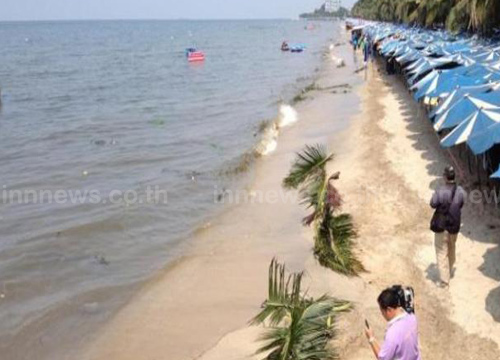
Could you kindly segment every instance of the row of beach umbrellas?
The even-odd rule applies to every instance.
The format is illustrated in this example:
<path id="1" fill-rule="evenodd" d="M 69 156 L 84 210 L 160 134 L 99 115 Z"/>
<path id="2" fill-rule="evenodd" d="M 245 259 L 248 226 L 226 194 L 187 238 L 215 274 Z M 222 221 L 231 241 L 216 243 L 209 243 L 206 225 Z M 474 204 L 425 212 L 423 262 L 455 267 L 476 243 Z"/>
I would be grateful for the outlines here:
<path id="1" fill-rule="evenodd" d="M 373 43 L 377 43 L 379 53 L 390 61 L 395 62 L 400 68 L 415 99 L 431 106 L 431 110 L 428 114 L 436 132 L 449 132 L 441 139 L 441 146 L 450 147 L 466 143 L 474 155 L 481 155 L 500 142 L 500 45 L 476 38 L 453 36 L 444 31 L 431 31 L 384 23 L 374 23 L 365 27 L 363 31 Z M 500 169 L 490 176 L 500 178 Z"/>

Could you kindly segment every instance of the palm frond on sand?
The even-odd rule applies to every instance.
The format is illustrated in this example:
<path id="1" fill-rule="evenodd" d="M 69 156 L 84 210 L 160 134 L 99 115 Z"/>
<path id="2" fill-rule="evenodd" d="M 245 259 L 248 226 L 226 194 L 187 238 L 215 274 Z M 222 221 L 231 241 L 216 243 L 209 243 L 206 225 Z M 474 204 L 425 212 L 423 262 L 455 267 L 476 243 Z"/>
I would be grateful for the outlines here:
<path id="1" fill-rule="evenodd" d="M 317 299 L 312 298 L 303 293 L 301 288 L 303 272 L 286 275 L 285 266 L 273 259 L 269 268 L 269 279 L 268 297 L 262 306 L 262 311 L 250 322 L 255 325 L 261 324 L 268 321 L 269 327 L 260 340 L 264 342 L 263 346 L 258 349 L 258 353 L 266 353 L 266 360 L 319 360 L 336 359 L 336 355 L 332 347 L 328 346 L 329 341 L 335 337 L 335 318 L 340 313 L 349 311 L 351 307 L 350 303 L 336 299 L 325 294 Z"/>
<path id="2" fill-rule="evenodd" d="M 312 209 L 312 213 L 303 219 L 303 225 L 314 226 L 315 237 L 314 253 L 320 264 L 340 273 L 348 275 L 355 275 L 364 269 L 357 259 L 353 250 L 354 245 L 352 241 L 356 234 L 350 216 L 344 214 L 337 216 L 333 215 L 339 211 L 342 204 L 342 197 L 332 182 L 340 177 L 339 171 L 328 178 L 326 168 L 327 163 L 333 159 L 333 154 L 329 155 L 324 147 L 320 145 L 314 146 L 306 146 L 304 150 L 298 154 L 289 174 L 283 181 L 283 186 L 288 189 L 299 189 L 303 204 Z"/>

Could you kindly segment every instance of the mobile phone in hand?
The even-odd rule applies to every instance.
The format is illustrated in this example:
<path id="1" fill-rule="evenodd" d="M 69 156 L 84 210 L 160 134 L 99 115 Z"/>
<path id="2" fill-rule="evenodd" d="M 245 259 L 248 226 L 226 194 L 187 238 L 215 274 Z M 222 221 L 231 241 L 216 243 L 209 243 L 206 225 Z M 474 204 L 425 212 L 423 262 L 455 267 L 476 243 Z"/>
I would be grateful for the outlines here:
<path id="1" fill-rule="evenodd" d="M 367 320 L 365 318 L 365 324 L 367 329 L 370 329 L 370 326 Z"/>

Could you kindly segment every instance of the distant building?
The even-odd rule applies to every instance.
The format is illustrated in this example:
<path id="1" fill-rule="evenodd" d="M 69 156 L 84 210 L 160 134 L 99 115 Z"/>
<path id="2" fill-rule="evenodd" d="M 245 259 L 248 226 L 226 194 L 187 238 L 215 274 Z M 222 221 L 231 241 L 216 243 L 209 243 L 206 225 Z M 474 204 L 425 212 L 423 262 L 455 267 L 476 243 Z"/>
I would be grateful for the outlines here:
<path id="1" fill-rule="evenodd" d="M 300 15 L 300 18 L 310 19 L 314 19 L 318 20 L 321 19 L 326 20 L 336 18 L 344 18 L 349 16 L 349 10 L 341 6 L 341 0 L 324 0 L 324 2 L 319 9 L 314 10 L 314 12 L 310 13 L 305 13 Z"/>
<path id="2" fill-rule="evenodd" d="M 324 5 L 325 12 L 332 13 L 336 12 L 340 9 L 341 5 L 341 0 L 325 0 Z"/>

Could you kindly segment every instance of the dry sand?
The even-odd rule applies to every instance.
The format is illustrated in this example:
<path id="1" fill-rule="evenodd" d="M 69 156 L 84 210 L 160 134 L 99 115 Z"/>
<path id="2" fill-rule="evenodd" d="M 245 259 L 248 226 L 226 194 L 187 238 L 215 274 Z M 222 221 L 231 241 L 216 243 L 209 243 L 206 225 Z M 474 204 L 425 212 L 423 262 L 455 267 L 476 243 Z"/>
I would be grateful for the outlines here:
<path id="1" fill-rule="evenodd" d="M 498 249 L 498 230 L 487 230 L 487 224 L 499 224 L 491 208 L 492 215 L 479 215 L 479 208 L 467 203 L 464 211 L 464 227 L 458 243 L 456 276 L 452 281 L 450 291 L 435 287 L 436 273 L 433 234 L 428 230 L 431 213 L 428 203 L 434 189 L 439 184 L 443 167 L 451 161 L 446 152 L 442 150 L 429 122 L 398 80 L 382 76 L 373 71 L 367 84 L 362 90 L 363 111 L 349 130 L 351 150 L 337 160 L 336 167 L 353 165 L 349 171 L 344 171 L 341 188 L 346 195 L 346 209 L 352 213 L 360 231 L 359 246 L 363 251 L 362 259 L 370 273 L 361 276 L 373 295 L 357 303 L 356 311 L 345 318 L 341 326 L 347 330 L 340 342 L 344 359 L 373 359 L 372 354 L 360 333 L 363 318 L 367 317 L 376 329 L 379 340 L 383 335 L 384 324 L 375 304 L 375 294 L 387 286 L 400 283 L 413 285 L 417 294 L 417 313 L 420 329 L 420 341 L 424 359 L 499 359 L 500 324 L 494 321 L 493 316 L 498 316 L 499 307 L 498 284 L 492 275 L 499 272 L 499 263 L 490 257 L 486 263 L 484 256 L 492 253 L 491 248 Z"/>
<path id="2" fill-rule="evenodd" d="M 318 85 L 324 89 L 349 82 L 346 95 L 339 88 L 312 92 L 306 101 L 297 106 L 300 121 L 295 125 L 283 130 L 276 153 L 260 160 L 256 166 L 256 177 L 249 191 L 278 192 L 295 154 L 304 144 L 325 143 L 337 156 L 330 169 L 342 171 L 338 186 L 345 199 L 344 209 L 352 214 L 359 230 L 358 249 L 368 271 L 359 278 L 347 278 L 320 267 L 311 255 L 312 232 L 299 224 L 306 211 L 296 203 L 278 201 L 228 206 L 226 213 L 200 232 L 189 255 L 162 274 L 132 301 L 99 335 L 99 340 L 84 354 L 83 359 L 144 360 L 160 359 L 177 360 L 197 359 L 210 360 L 258 359 L 254 354 L 260 329 L 247 327 L 247 322 L 257 311 L 266 294 L 268 264 L 274 255 L 285 262 L 292 271 L 306 269 L 309 292 L 315 296 L 325 292 L 354 302 L 356 310 L 340 319 L 337 346 L 343 359 L 373 359 L 362 330 L 364 317 L 368 318 L 380 340 L 385 326 L 376 304 L 376 297 L 381 290 L 392 284 L 401 283 L 413 285 L 417 293 L 417 313 L 420 325 L 420 339 L 424 359 L 500 359 L 500 324 L 493 319 L 500 320 L 500 256 L 498 231 L 488 226 L 500 224 L 491 208 L 480 216 L 477 208 L 467 204 L 465 211 L 463 233 L 459 238 L 457 271 L 449 291 L 436 288 L 433 282 L 435 275 L 433 237 L 427 226 L 431 215 L 428 201 L 442 168 L 450 161 L 441 149 L 431 127 L 397 81 L 379 76 L 374 68 L 369 69 L 367 82 L 358 88 L 361 77 L 352 75 L 356 65 L 350 49 L 346 45 L 334 48 L 335 55 L 346 59 L 346 67 L 337 69 L 332 60 L 325 62 Z M 360 99 L 349 91 L 353 87 L 359 91 L 362 107 L 358 115 L 351 117 Z M 351 116 L 350 127 L 344 125 Z"/>

